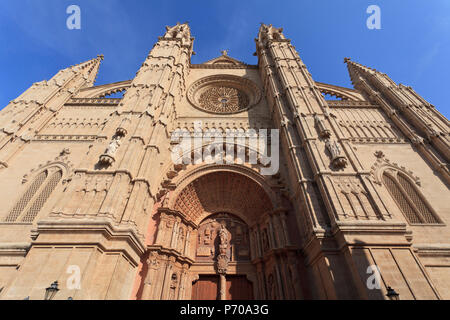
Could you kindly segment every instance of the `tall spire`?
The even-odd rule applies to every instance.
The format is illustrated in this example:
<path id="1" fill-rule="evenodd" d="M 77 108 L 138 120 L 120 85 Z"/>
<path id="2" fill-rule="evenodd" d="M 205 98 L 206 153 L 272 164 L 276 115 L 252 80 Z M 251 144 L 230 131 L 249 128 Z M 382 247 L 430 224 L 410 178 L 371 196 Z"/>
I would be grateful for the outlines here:
<path id="1" fill-rule="evenodd" d="M 387 76 L 375 69 L 368 67 L 356 62 L 352 61 L 351 58 L 346 57 L 343 62 L 347 64 L 348 71 L 353 85 L 354 85 L 359 81 L 357 81 L 359 76 L 362 76 L 373 75 L 377 73 L 381 76 Z"/>
<path id="2" fill-rule="evenodd" d="M 70 70 L 74 73 L 81 74 L 85 81 L 81 88 L 93 86 L 97 77 L 101 62 L 105 57 L 101 54 L 94 58 L 67 68 L 63 69 L 56 74 L 50 81 L 55 80 L 57 81 L 61 79 L 61 75 L 69 71 Z"/>
<path id="3" fill-rule="evenodd" d="M 355 88 L 359 89 L 367 95 L 371 101 L 381 106 L 392 120 L 431 163 L 437 172 L 441 172 L 444 179 L 450 184 L 450 172 L 445 164 L 450 158 L 450 145 L 446 137 L 448 129 L 447 120 L 429 103 L 411 88 L 394 82 L 389 76 L 377 70 L 352 61 L 348 57 L 343 60 L 347 65 L 351 80 Z M 436 152 L 425 146 L 428 142 L 435 148 Z M 403 122 L 408 121 L 409 127 Z M 396 114 L 402 114 L 401 118 Z"/>
<path id="4" fill-rule="evenodd" d="M 2 132 L 0 135 L 0 169 L 8 166 L 8 163 L 15 153 L 21 148 L 23 144 L 29 142 L 43 124 L 54 116 L 67 100 L 82 88 L 93 86 L 102 60 L 104 56 L 100 55 L 95 58 L 61 70 L 50 79 L 35 83 L 18 97 L 10 102 L 5 108 L 0 117 L 0 129 Z M 13 135 L 20 137 L 20 139 L 10 140 Z"/>

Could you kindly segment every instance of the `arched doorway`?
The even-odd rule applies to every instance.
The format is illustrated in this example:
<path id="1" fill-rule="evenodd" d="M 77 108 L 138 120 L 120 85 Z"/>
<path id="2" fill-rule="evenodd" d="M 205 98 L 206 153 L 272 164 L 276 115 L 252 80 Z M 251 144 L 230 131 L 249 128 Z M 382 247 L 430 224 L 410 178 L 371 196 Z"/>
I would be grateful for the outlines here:
<path id="1" fill-rule="evenodd" d="M 172 180 L 171 190 L 163 200 L 154 217 L 156 224 L 155 242 L 148 246 L 148 256 L 144 270 L 141 299 L 297 299 L 301 297 L 298 276 L 298 258 L 297 249 L 290 240 L 288 225 L 294 226 L 295 217 L 289 215 L 289 209 L 282 206 L 279 191 L 271 187 L 266 179 L 250 168 L 236 165 L 200 166 Z"/>

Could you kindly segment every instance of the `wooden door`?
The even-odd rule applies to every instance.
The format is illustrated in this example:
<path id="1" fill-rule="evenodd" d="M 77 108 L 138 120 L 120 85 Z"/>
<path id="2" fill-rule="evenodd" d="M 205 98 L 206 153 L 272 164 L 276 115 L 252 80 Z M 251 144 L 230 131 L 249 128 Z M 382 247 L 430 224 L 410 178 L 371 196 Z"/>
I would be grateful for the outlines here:
<path id="1" fill-rule="evenodd" d="M 227 279 L 226 300 L 253 300 L 253 289 L 252 282 L 248 281 L 245 275 L 226 275 Z"/>
<path id="2" fill-rule="evenodd" d="M 219 294 L 219 275 L 199 275 L 199 279 L 193 283 L 192 288 L 192 300 L 216 300 L 220 299 Z"/>

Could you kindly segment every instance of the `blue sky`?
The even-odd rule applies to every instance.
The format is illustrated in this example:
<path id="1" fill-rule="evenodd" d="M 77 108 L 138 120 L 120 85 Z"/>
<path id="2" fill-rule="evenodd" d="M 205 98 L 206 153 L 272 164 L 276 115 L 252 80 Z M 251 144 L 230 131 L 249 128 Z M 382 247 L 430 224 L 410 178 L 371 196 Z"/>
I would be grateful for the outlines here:
<path id="1" fill-rule="evenodd" d="M 448 98 L 450 66 L 450 0 L 387 0 L 329 0 L 301 1 L 229 0 L 225 1 L 209 0 L 172 1 L 104 0 L 6 0 L 0 8 L 0 69 L 0 109 L 19 95 L 34 82 L 48 79 L 60 69 L 95 57 L 101 53 L 105 55 L 97 82 L 101 84 L 133 78 L 158 36 L 162 35 L 166 25 L 189 21 L 192 33 L 195 38 L 193 63 L 199 63 L 218 56 L 221 49 L 228 49 L 230 56 L 251 64 L 256 64 L 254 40 L 261 22 L 283 27 L 285 35 L 292 40 L 315 80 L 343 86 L 352 87 L 342 58 L 347 57 L 386 73 L 396 82 L 411 86 L 449 119 L 450 107 Z M 67 30 L 66 25 L 66 9 L 71 3 L 81 7 L 81 30 Z M 370 30 L 365 26 L 368 15 L 365 10 L 371 3 L 381 7 L 381 30 Z"/>

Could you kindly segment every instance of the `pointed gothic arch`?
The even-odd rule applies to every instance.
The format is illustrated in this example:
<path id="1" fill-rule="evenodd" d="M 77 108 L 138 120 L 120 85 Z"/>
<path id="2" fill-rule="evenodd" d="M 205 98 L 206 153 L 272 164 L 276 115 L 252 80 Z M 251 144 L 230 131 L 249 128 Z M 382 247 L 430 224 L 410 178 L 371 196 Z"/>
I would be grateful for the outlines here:
<path id="1" fill-rule="evenodd" d="M 432 208 L 410 178 L 402 172 L 397 170 L 385 170 L 382 175 L 383 183 L 386 188 L 409 224 L 440 224 L 442 223 Z"/>
<path id="2" fill-rule="evenodd" d="M 4 219 L 4 222 L 15 223 L 19 222 L 24 223 L 32 223 L 38 215 L 41 210 L 57 186 L 62 180 L 66 168 L 55 163 L 46 166 L 38 172 L 32 177 L 32 181 L 21 195 L 7 215 Z M 24 178 L 23 183 L 27 183 L 27 178 Z"/>
<path id="3" fill-rule="evenodd" d="M 419 188 L 421 184 L 419 177 L 414 176 L 413 172 L 398 164 L 387 159 L 382 151 L 376 151 L 375 155 L 378 159 L 371 169 L 371 174 L 374 182 L 386 188 L 401 212 L 409 224 L 441 224 L 443 223 L 424 196 Z"/>

